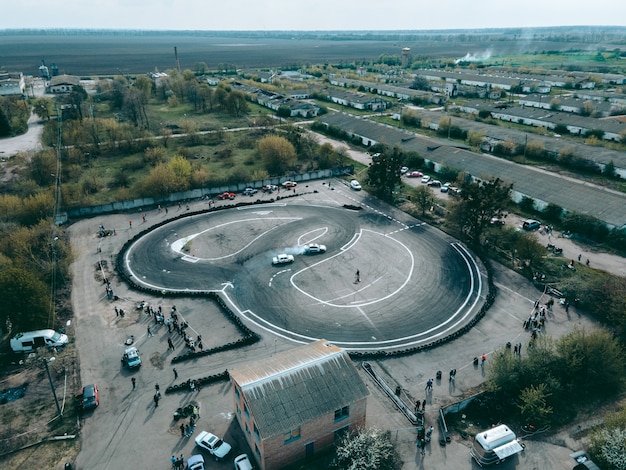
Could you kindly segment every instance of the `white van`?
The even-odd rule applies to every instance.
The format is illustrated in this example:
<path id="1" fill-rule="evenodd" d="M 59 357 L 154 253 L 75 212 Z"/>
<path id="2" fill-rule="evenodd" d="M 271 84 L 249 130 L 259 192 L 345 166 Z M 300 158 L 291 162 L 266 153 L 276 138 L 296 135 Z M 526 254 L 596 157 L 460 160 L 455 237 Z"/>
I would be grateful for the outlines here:
<path id="1" fill-rule="evenodd" d="M 505 425 L 500 425 L 490 429 L 476 434 L 473 446 L 470 451 L 472 458 L 481 466 L 495 464 L 499 464 L 507 458 L 516 454 L 524 449 L 516 437 L 515 433 Z"/>
<path id="2" fill-rule="evenodd" d="M 29 352 L 41 346 L 46 346 L 50 348 L 55 347 L 62 347 L 68 343 L 68 337 L 64 334 L 59 333 L 51 329 L 45 329 L 36 331 L 17 333 L 10 341 L 10 346 L 14 352 Z"/>

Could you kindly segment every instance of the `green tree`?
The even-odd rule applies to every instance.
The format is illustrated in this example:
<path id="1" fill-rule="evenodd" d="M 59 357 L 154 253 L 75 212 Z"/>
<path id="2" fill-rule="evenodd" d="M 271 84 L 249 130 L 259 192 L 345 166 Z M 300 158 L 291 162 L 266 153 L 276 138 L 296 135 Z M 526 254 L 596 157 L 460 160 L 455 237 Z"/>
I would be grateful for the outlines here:
<path id="1" fill-rule="evenodd" d="M 386 201 L 392 201 L 395 188 L 401 183 L 401 175 L 400 170 L 402 162 L 401 153 L 396 146 L 392 151 L 386 150 L 377 158 L 372 163 L 368 169 L 368 181 L 374 192 L 377 196 Z"/>
<path id="2" fill-rule="evenodd" d="M 459 206 L 460 210 L 453 212 L 456 218 L 455 222 L 466 236 L 475 243 L 479 243 L 481 235 L 489 225 L 492 218 L 504 207 L 510 202 L 510 194 L 513 184 L 505 185 L 498 177 L 487 181 L 471 182 L 464 182 L 461 186 L 461 190 Z"/>
<path id="3" fill-rule="evenodd" d="M 616 413 L 611 413 L 605 416 L 604 423 L 593 430 L 590 437 L 591 437 L 590 453 L 595 461 L 604 468 L 609 468 L 622 470 L 626 470 L 626 407 L 624 407 Z"/>
<path id="4" fill-rule="evenodd" d="M 541 260 L 545 253 L 545 247 L 532 235 L 528 233 L 520 233 L 514 245 L 515 250 L 517 254 L 518 259 L 522 261 L 527 267 L 535 267 L 537 263 Z"/>
<path id="5" fill-rule="evenodd" d="M 547 404 L 547 400 L 551 394 L 546 391 L 547 387 L 546 383 L 541 383 L 536 386 L 532 385 L 522 390 L 519 396 L 519 402 L 518 406 L 522 416 L 528 422 L 534 422 L 537 426 L 542 426 L 550 422 L 550 416 L 553 412 L 553 408 Z"/>
<path id="6" fill-rule="evenodd" d="M 52 327 L 55 319 L 50 317 L 50 297 L 46 285 L 40 281 L 35 273 L 19 267 L 11 267 L 0 271 L 0 303 L 5 306 L 10 304 L 11 308 L 0 309 L 0 320 L 4 326 L 8 321 L 12 324 L 12 332 L 29 331 L 34 329 Z"/>
<path id="7" fill-rule="evenodd" d="M 174 192 L 183 191 L 189 189 L 192 168 L 190 162 L 181 155 L 177 155 L 172 158 L 168 164 L 168 166 L 172 171 L 174 178 L 171 184 Z"/>
<path id="8" fill-rule="evenodd" d="M 28 164 L 28 167 L 31 178 L 40 186 L 50 186 L 56 179 L 55 170 L 56 172 L 57 158 L 56 153 L 51 149 L 35 153 Z"/>
<path id="9" fill-rule="evenodd" d="M 435 199 L 431 191 L 428 186 L 418 186 L 410 190 L 410 200 L 417 205 L 417 206 L 421 211 L 423 217 L 429 209 L 434 203 Z"/>
<path id="10" fill-rule="evenodd" d="M 613 161 L 614 160 L 610 160 L 604 167 L 602 171 L 603 175 L 604 175 L 610 178 L 614 178 L 616 176 L 615 165 Z"/>
<path id="11" fill-rule="evenodd" d="M 236 117 L 241 117 L 249 111 L 249 107 L 245 98 L 245 94 L 240 91 L 235 91 L 229 92 L 226 102 L 226 108 L 229 113 Z"/>
<path id="12" fill-rule="evenodd" d="M 339 468 L 343 470 L 392 470 L 399 469 L 402 463 L 395 448 L 391 442 L 390 433 L 373 428 L 364 428 L 355 432 L 345 435 L 338 446 L 336 451 Z"/>
<path id="13" fill-rule="evenodd" d="M 42 98 L 37 98 L 32 101 L 33 112 L 42 119 L 49 120 L 54 112 L 54 103 L 52 99 L 48 98 L 40 97 Z"/>
<path id="14" fill-rule="evenodd" d="M 1 107 L 0 109 L 0 137 L 6 137 L 10 136 L 12 131 L 10 123 L 3 109 Z"/>
<path id="15" fill-rule="evenodd" d="M 263 161 L 266 168 L 272 175 L 278 175 L 283 174 L 296 163 L 296 152 L 293 144 L 283 137 L 276 135 L 269 135 L 259 140 L 256 145 L 259 155 Z"/>

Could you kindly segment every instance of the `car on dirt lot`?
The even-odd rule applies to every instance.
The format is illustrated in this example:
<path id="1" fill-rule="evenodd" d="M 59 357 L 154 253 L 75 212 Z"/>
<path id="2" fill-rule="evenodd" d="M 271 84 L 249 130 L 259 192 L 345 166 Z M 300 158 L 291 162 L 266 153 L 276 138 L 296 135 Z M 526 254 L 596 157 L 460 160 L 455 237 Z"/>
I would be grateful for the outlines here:
<path id="1" fill-rule="evenodd" d="M 304 246 L 304 253 L 307 254 L 315 254 L 322 253 L 326 252 L 326 246 L 315 243 L 312 243 Z"/>
<path id="2" fill-rule="evenodd" d="M 257 193 L 258 191 L 258 190 L 254 188 L 248 187 L 243 191 L 243 195 L 250 196 L 251 196 Z"/>
<path id="3" fill-rule="evenodd" d="M 96 384 L 91 384 L 83 387 L 82 391 L 81 402 L 81 407 L 83 411 L 95 408 L 99 406 L 99 392 Z"/>
<path id="4" fill-rule="evenodd" d="M 447 182 L 443 184 L 440 189 L 440 192 L 445 193 L 447 193 L 448 192 L 451 185 L 451 183 Z"/>
<path id="5" fill-rule="evenodd" d="M 290 254 L 280 254 L 274 257 L 273 256 L 272 263 L 274 265 L 278 265 L 289 264 L 294 262 L 294 256 Z"/>
<path id="6" fill-rule="evenodd" d="M 431 187 L 441 188 L 442 186 L 442 185 L 441 181 L 437 180 L 433 180 L 428 183 Z"/>
<path id="7" fill-rule="evenodd" d="M 429 182 L 431 178 L 430 176 L 426 175 L 422 177 L 421 182 L 425 184 Z"/>
<path id="8" fill-rule="evenodd" d="M 415 178 L 422 177 L 423 175 L 423 173 L 418 171 L 412 171 L 407 173 L 406 172 L 406 176 L 411 178 Z"/>
<path id="9" fill-rule="evenodd" d="M 122 357 L 122 361 L 123 365 L 131 369 L 134 368 L 139 368 L 142 364 L 141 358 L 138 349 L 135 347 L 128 347 L 125 351 Z"/>
<path id="10" fill-rule="evenodd" d="M 269 185 L 265 185 L 262 187 L 262 191 L 265 193 L 271 193 L 278 190 L 278 186 L 276 185 L 271 184 Z"/>
<path id="11" fill-rule="evenodd" d="M 195 439 L 195 444 L 202 449 L 206 450 L 218 460 L 223 459 L 231 450 L 231 445 L 225 442 L 215 435 L 207 431 L 202 431 Z"/>
<path id="12" fill-rule="evenodd" d="M 400 173 L 403 175 L 407 173 L 409 169 L 408 167 L 404 166 L 402 168 L 401 166 Z"/>
<path id="13" fill-rule="evenodd" d="M 297 186 L 297 182 L 291 181 L 286 181 L 282 183 L 282 187 L 283 186 L 287 188 L 292 188 Z"/>
<path id="14" fill-rule="evenodd" d="M 204 461 L 204 460 L 203 456 L 199 454 L 195 454 L 195 455 L 190 456 L 187 461 L 187 469 L 190 470 L 205 470 Z"/>
<path id="15" fill-rule="evenodd" d="M 234 466 L 235 470 L 252 470 L 253 468 L 249 458 L 248 458 L 247 454 L 242 454 L 238 456 L 237 456 L 234 461 Z"/>
<path id="16" fill-rule="evenodd" d="M 218 199 L 223 200 L 231 200 L 235 199 L 236 195 L 234 192 L 225 192 L 223 193 L 218 195 Z"/>
<path id="17" fill-rule="evenodd" d="M 362 189 L 360 183 L 356 180 L 351 180 L 350 185 L 351 189 L 359 191 Z"/>

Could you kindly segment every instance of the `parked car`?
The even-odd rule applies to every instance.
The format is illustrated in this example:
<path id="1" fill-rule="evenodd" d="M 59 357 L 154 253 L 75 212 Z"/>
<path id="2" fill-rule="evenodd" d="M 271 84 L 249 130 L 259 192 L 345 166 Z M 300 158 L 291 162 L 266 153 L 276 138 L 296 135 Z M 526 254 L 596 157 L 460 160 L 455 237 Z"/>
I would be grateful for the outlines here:
<path id="1" fill-rule="evenodd" d="M 286 181 L 282 183 L 282 187 L 283 186 L 286 188 L 292 188 L 297 186 L 297 182 L 291 181 Z"/>
<path id="2" fill-rule="evenodd" d="M 245 189 L 244 188 L 243 195 L 250 196 L 251 196 L 257 193 L 258 191 L 259 190 L 249 187 Z"/>
<path id="3" fill-rule="evenodd" d="M 426 175 L 422 177 L 421 182 L 422 183 L 426 184 L 427 182 L 428 184 L 431 178 L 430 176 Z"/>
<path id="4" fill-rule="evenodd" d="M 253 467 L 247 455 L 248 454 L 242 454 L 238 456 L 237 456 L 234 461 L 234 466 L 235 470 L 251 470 L 254 468 Z"/>
<path id="5" fill-rule="evenodd" d="M 531 219 L 530 219 L 523 221 L 522 227 L 524 230 L 529 231 L 533 231 L 538 229 L 541 227 L 541 223 L 539 221 Z"/>
<path id="6" fill-rule="evenodd" d="M 294 262 L 294 256 L 290 254 L 280 254 L 274 257 L 273 256 L 272 264 L 275 265 L 289 264 Z"/>
<path id="7" fill-rule="evenodd" d="M 498 226 L 505 225 L 505 220 L 502 218 L 498 217 L 494 217 L 490 219 L 490 224 Z"/>
<path id="8" fill-rule="evenodd" d="M 135 347 L 130 347 L 125 350 L 123 355 L 122 360 L 123 365 L 129 368 L 137 368 L 141 366 L 142 362 L 139 353 L 138 349 Z"/>
<path id="9" fill-rule="evenodd" d="M 351 189 L 356 190 L 358 191 L 362 189 L 360 183 L 356 180 L 352 180 L 350 183 L 350 185 Z"/>
<path id="10" fill-rule="evenodd" d="M 433 180 L 428 183 L 430 185 L 428 186 L 440 188 L 442 185 L 441 181 L 437 180 Z"/>
<path id="11" fill-rule="evenodd" d="M 327 246 L 314 243 L 306 245 L 305 244 L 304 253 L 307 254 L 315 254 L 322 253 L 326 252 L 326 247 Z"/>
<path id="12" fill-rule="evenodd" d="M 403 175 L 407 173 L 409 169 L 408 167 L 404 166 L 402 168 L 401 166 L 400 173 Z"/>
<path id="13" fill-rule="evenodd" d="M 195 444 L 202 449 L 206 450 L 218 460 L 222 459 L 231 451 L 231 445 L 225 442 L 213 434 L 207 431 L 202 431 L 195 439 Z"/>
<path id="14" fill-rule="evenodd" d="M 447 182 L 443 184 L 440 189 L 440 192 L 445 193 L 447 193 L 448 192 L 451 185 L 451 183 Z"/>
<path id="15" fill-rule="evenodd" d="M 236 195 L 234 192 L 228 192 L 228 191 L 218 195 L 218 199 L 223 200 L 227 200 L 227 199 L 231 200 L 235 199 Z"/>
<path id="16" fill-rule="evenodd" d="M 205 469 L 203 456 L 199 454 L 195 454 L 195 455 L 190 456 L 187 461 L 187 470 L 203 470 Z"/>
<path id="17" fill-rule="evenodd" d="M 271 193 L 278 190 L 278 186 L 276 185 L 271 184 L 269 185 L 265 185 L 262 187 L 262 191 L 265 193 Z"/>
<path id="18" fill-rule="evenodd" d="M 81 402 L 81 406 L 82 410 L 87 410 L 95 408 L 99 405 L 99 392 L 96 384 L 91 384 L 83 387 L 82 392 Z"/>
<path id="19" fill-rule="evenodd" d="M 418 171 L 411 171 L 413 172 L 409 172 L 405 175 L 408 177 L 415 178 L 422 177 L 423 175 L 423 173 Z"/>

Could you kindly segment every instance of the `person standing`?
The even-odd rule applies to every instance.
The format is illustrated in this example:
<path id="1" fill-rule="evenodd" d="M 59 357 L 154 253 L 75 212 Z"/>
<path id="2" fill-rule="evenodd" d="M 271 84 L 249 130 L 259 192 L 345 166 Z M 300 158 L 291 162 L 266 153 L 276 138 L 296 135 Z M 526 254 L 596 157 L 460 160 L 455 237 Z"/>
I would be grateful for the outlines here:
<path id="1" fill-rule="evenodd" d="M 177 368 L 173 368 L 174 377 L 175 381 L 178 377 L 178 373 L 176 369 Z"/>
<path id="2" fill-rule="evenodd" d="M 129 220 L 129 228 L 132 229 L 132 220 Z"/>
<path id="3" fill-rule="evenodd" d="M 132 379 L 131 377 L 132 387 L 134 391 L 136 387 L 136 380 L 134 376 Z"/>

